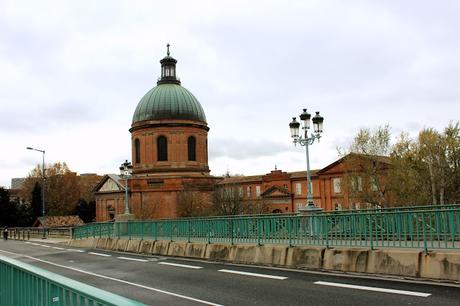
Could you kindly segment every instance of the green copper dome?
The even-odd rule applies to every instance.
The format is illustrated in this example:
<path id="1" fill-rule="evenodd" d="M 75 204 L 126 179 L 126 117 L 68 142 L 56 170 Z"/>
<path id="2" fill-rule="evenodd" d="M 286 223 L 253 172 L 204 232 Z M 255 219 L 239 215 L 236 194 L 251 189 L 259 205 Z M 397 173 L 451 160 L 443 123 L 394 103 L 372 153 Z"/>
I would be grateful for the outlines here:
<path id="1" fill-rule="evenodd" d="M 133 124 L 140 121 L 149 120 L 176 119 L 200 121 L 206 124 L 206 118 L 203 109 L 198 101 L 191 92 L 181 86 L 181 82 L 176 76 L 176 66 L 177 60 L 170 56 L 169 47 L 167 43 L 167 56 L 160 61 L 161 65 L 161 76 L 157 82 L 157 86 L 146 93 L 137 106 L 133 118 Z"/>
<path id="2" fill-rule="evenodd" d="M 179 119 L 199 121 L 206 123 L 206 118 L 202 107 L 199 102 L 190 91 L 178 84 L 170 83 L 162 83 L 152 89 L 146 93 L 137 106 L 133 118 L 133 124 L 140 121 L 146 120 Z"/>

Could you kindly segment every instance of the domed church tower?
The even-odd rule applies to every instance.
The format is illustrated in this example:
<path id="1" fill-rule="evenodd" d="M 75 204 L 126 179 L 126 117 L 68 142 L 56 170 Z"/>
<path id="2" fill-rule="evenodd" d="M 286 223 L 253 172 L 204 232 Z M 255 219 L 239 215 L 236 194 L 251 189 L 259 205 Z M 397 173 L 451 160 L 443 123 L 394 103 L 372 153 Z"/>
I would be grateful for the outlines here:
<path id="1" fill-rule="evenodd" d="M 207 138 L 208 128 L 204 111 L 199 102 L 192 93 L 182 86 L 180 81 L 176 74 L 176 68 L 177 60 L 171 57 L 168 43 L 166 56 L 161 61 L 161 77 L 157 80 L 157 85 L 146 93 L 139 102 L 134 113 L 131 127 L 133 176 L 130 181 L 131 199 L 131 209 L 137 218 L 153 218 L 174 217 L 178 216 L 179 194 L 185 191 L 203 193 L 208 193 L 212 190 L 215 180 L 209 173 L 208 160 Z"/>

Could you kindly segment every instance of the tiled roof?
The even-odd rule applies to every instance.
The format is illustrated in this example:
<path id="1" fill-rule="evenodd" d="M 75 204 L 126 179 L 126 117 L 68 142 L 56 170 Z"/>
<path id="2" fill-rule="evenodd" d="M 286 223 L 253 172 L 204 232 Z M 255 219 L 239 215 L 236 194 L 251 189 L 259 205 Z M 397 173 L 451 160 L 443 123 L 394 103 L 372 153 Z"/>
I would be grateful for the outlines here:
<path id="1" fill-rule="evenodd" d="M 75 215 L 71 216 L 52 216 L 40 217 L 35 221 L 34 226 L 37 227 L 53 228 L 60 227 L 72 227 L 82 225 L 84 225 L 84 223 L 80 217 Z"/>

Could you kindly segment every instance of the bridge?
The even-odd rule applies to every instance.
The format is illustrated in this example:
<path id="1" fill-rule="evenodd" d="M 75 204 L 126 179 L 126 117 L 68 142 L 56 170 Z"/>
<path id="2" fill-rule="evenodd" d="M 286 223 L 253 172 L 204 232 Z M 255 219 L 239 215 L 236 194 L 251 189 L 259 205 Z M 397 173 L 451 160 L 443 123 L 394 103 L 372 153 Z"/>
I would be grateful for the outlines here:
<path id="1" fill-rule="evenodd" d="M 460 298 L 458 253 L 460 237 L 460 209 L 457 204 L 441 207 L 413 207 L 409 209 L 386 209 L 375 211 L 343 211 L 310 216 L 286 215 L 246 216 L 104 223 L 91 224 L 73 229 L 71 243 L 50 231 L 47 239 L 41 239 L 42 233 L 24 229 L 13 230 L 12 234 L 17 240 L 0 242 L 0 262 L 19 268 L 23 264 L 79 282 L 125 299 L 149 305 L 185 305 L 196 304 L 219 305 L 320 305 L 327 304 L 380 305 L 410 303 L 425 305 L 457 305 Z M 370 259 L 378 253 L 405 255 L 398 264 L 401 271 L 411 265 L 415 265 L 415 275 L 379 276 L 375 273 L 359 274 L 345 270 L 344 260 L 351 260 L 357 268 L 361 257 L 367 266 L 380 265 Z M 92 290 L 82 290 L 79 284 L 72 283 L 50 298 L 59 298 L 54 302 L 42 305 L 92 305 L 94 296 L 83 297 L 80 304 L 71 299 L 77 292 L 92 293 Z M 420 279 L 427 261 L 433 268 L 440 253 L 444 256 L 441 261 L 453 270 L 452 279 L 433 282 L 431 278 Z M 310 269 L 301 254 L 311 254 L 312 249 L 319 254 L 320 268 Z M 9 291 L 1 290 L 0 299 L 5 296 L 11 297 L 11 292 L 21 292 L 23 297 L 35 291 L 21 288 L 22 280 L 13 282 L 16 289 Z M 114 303 L 97 301 L 94 305 L 127 305 Z M 387 258 L 392 258 L 397 262 L 398 256 L 386 256 L 386 265 L 393 265 Z M 284 260 L 280 254 L 279 250 L 285 250 Z M 261 256 L 264 262 L 254 262 Z M 32 276 L 20 276 L 28 280 Z M 16 305 L 38 305 L 25 303 Z"/>

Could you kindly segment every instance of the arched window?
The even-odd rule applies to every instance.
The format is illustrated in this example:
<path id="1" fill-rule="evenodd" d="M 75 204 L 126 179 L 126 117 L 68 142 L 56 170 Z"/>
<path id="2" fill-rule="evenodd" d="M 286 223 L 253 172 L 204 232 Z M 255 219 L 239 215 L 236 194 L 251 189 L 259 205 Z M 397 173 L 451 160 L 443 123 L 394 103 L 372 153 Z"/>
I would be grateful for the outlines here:
<path id="1" fill-rule="evenodd" d="M 158 161 L 166 161 L 168 160 L 167 147 L 167 140 L 165 136 L 161 136 L 157 138 L 157 157 Z"/>
<path id="2" fill-rule="evenodd" d="M 140 153 L 140 143 L 139 139 L 135 139 L 135 163 L 139 163 L 141 162 Z"/>
<path id="3" fill-rule="evenodd" d="M 196 161 L 196 139 L 194 136 L 190 136 L 188 139 L 188 160 L 191 161 Z"/>

